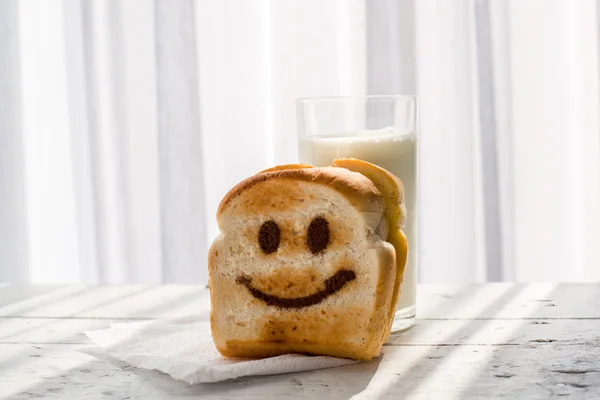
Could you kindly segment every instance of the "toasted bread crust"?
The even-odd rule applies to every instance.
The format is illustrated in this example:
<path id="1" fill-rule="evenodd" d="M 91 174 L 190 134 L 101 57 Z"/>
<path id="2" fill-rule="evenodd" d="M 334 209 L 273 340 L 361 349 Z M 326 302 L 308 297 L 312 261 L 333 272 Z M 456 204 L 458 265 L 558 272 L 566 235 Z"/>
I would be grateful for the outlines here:
<path id="1" fill-rule="evenodd" d="M 306 164 L 283 164 L 285 165 L 280 165 L 263 170 L 258 173 L 260 173 L 271 172 L 283 170 L 293 169 L 297 169 L 314 168 L 314 166 Z"/>
<path id="2" fill-rule="evenodd" d="M 322 168 L 303 168 L 285 169 L 259 173 L 244 180 L 236 185 L 225 195 L 220 204 L 217 211 L 217 220 L 219 220 L 222 214 L 232 200 L 246 190 L 250 188 L 258 183 L 274 179 L 282 179 L 306 181 L 331 187 L 343 194 L 355 208 L 362 212 L 382 212 L 384 207 L 381 194 L 373 182 L 361 174 L 353 172 L 343 168 L 329 167 Z"/>

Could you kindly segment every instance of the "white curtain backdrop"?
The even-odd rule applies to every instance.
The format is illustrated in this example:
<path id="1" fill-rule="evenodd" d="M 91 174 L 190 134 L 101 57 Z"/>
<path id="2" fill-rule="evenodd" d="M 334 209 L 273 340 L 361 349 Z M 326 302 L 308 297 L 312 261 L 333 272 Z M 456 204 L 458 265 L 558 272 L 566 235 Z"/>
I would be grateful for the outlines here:
<path id="1" fill-rule="evenodd" d="M 225 192 L 238 181 L 267 166 L 296 161 L 294 98 L 307 96 L 417 93 L 420 97 L 420 282 L 528 281 L 600 281 L 600 76 L 599 8 L 596 0 L 278 0 L 124 0 L 0 0 L 0 281 L 44 283 L 206 282 L 206 249 L 217 232 L 214 211 Z"/>

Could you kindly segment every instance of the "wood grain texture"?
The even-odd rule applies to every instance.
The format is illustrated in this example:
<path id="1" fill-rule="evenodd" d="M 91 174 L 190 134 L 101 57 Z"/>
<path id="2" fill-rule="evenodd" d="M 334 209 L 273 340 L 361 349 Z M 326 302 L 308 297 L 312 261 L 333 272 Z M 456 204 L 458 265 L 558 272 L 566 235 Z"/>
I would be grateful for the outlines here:
<path id="1" fill-rule="evenodd" d="M 406 399 L 544 398 L 568 396 L 572 398 L 600 399 L 600 286 L 592 284 L 574 285 L 536 284 L 530 285 L 490 284 L 461 286 L 425 286 L 419 288 L 417 324 L 411 330 L 393 335 L 384 346 L 382 356 L 374 361 L 332 369 L 274 376 L 245 378 L 227 382 L 189 386 L 158 372 L 133 368 L 109 357 L 94 347 L 82 331 L 107 327 L 111 322 L 181 316 L 209 311 L 207 291 L 205 287 L 168 285 L 162 286 L 0 286 L 0 399 L 62 398 L 155 399 L 186 397 L 279 399 L 283 397 L 344 399 L 349 398 Z"/>
<path id="2" fill-rule="evenodd" d="M 0 288 L 0 317 L 16 317 L 71 318 L 75 317 L 86 318 L 108 318 L 112 319 L 125 318 L 163 318 L 184 316 L 200 312 L 209 308 L 208 297 L 208 290 L 205 286 L 167 285 L 115 285 L 113 286 L 72 286 L 44 287 L 40 290 L 14 286 L 7 288 Z M 19 292 L 23 288 L 26 292 L 26 296 Z M 10 289 L 10 293 L 2 294 L 6 289 Z"/>

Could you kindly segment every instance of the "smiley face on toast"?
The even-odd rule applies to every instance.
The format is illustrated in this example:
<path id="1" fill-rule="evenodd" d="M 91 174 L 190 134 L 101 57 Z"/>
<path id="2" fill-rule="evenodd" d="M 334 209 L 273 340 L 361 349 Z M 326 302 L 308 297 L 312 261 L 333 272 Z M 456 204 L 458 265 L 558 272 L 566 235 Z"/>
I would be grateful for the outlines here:
<path id="1" fill-rule="evenodd" d="M 211 296 L 211 326 L 216 347 L 223 355 L 233 357 L 263 357 L 293 352 L 368 359 L 378 354 L 384 337 L 389 333 L 390 309 L 396 274 L 396 257 L 394 247 L 385 241 L 388 229 L 384 216 L 384 202 L 376 186 L 361 174 L 337 167 L 319 168 L 300 166 L 271 169 L 248 178 L 232 189 L 221 202 L 217 215 L 221 233 L 209 249 L 209 273 Z"/>

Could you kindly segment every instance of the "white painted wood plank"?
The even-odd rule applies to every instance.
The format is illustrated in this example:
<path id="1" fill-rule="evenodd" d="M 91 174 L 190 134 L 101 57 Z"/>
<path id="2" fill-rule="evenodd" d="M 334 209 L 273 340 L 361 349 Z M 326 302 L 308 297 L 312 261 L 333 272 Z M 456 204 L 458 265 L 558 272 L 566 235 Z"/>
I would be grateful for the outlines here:
<path id="1" fill-rule="evenodd" d="M 392 335 L 386 346 L 413 345 L 437 346 L 468 345 L 484 346 L 489 345 L 535 345 L 553 343 L 577 346 L 600 345 L 600 320 L 533 320 L 529 321 L 517 320 L 418 320 L 415 327 L 405 332 Z M 93 343 L 83 333 L 84 331 L 108 328 L 111 322 L 125 322 L 127 320 L 90 319 L 0 318 L 0 343 L 9 343 L 38 344 L 42 343 L 89 344 Z"/>
<path id="2" fill-rule="evenodd" d="M 19 302 L 30 301 L 34 298 L 38 297 L 38 300 L 49 299 L 49 294 L 53 292 L 52 296 L 58 296 L 63 295 L 69 292 L 74 292 L 88 287 L 89 286 L 77 285 L 29 285 L 13 284 L 0 287 L 0 307 L 2 307 Z"/>
<path id="3" fill-rule="evenodd" d="M 208 289 L 204 286 L 196 285 L 174 285 L 165 285 L 155 286 L 150 289 L 141 291 L 125 298 L 114 301 L 108 301 L 101 305 L 75 313 L 78 317 L 99 318 L 174 318 L 207 312 L 210 308 Z"/>
<path id="4" fill-rule="evenodd" d="M 439 318 L 443 319 L 462 318 L 468 319 L 475 318 L 510 318 L 514 319 L 525 318 L 600 318 L 600 284 L 544 284 L 540 283 L 532 284 L 493 283 L 460 286 L 448 285 L 421 285 L 418 292 L 417 305 L 417 317 L 422 318 Z"/>
<path id="5" fill-rule="evenodd" d="M 114 286 L 58 285 L 23 285 L 0 289 L 0 299 L 2 299 L 0 310 L 0 316 L 25 316 L 30 315 L 43 316 L 67 316 L 75 309 L 88 307 L 101 302 L 106 298 L 118 298 L 127 293 L 131 293 L 147 287 L 145 286 L 130 285 Z M 71 308 L 62 313 L 68 304 Z"/>
<path id="6" fill-rule="evenodd" d="M 13 302 L 0 307 L 0 316 L 55 317 L 123 318 L 154 318 L 183 316 L 205 311 L 209 307 L 208 298 L 208 291 L 205 286 L 195 285 L 112 285 L 110 286 L 64 286 L 48 292 L 22 300 Z"/>
<path id="7" fill-rule="evenodd" d="M 577 395 L 577 398 L 594 398 L 600 391 L 600 372 L 598 368 L 597 357 L 600 352 L 600 346 L 586 348 L 551 344 L 542 346 L 488 346 L 484 347 L 454 346 L 428 347 L 421 346 L 409 347 L 393 347 L 391 351 L 386 346 L 383 358 L 379 364 L 375 375 L 366 388 L 362 390 L 360 398 L 430 398 L 434 399 L 509 398 L 530 399 L 546 398 L 552 395 Z"/>
<path id="8" fill-rule="evenodd" d="M 441 345 L 447 346 L 458 345 L 496 346 L 500 345 L 519 346 L 517 345 L 532 346 L 548 343 L 553 343 L 577 346 L 600 346 L 600 320 L 545 320 L 541 319 L 528 321 L 520 320 L 418 320 L 413 328 L 405 332 L 392 335 L 386 345 L 428 345 L 432 346 Z"/>
<path id="9" fill-rule="evenodd" d="M 36 286 L 11 286 L 0 289 L 0 316 L 59 317 L 74 316 L 96 318 L 144 318 L 173 317 L 189 315 L 208 308 L 208 288 L 198 285 L 164 285 L 158 286 L 136 285 L 116 285 L 112 286 L 66 286 L 49 288 Z M 498 283 L 494 284 L 456 285 L 420 285 L 418 289 L 417 314 L 419 318 L 449 319 L 496 318 L 600 318 L 600 284 L 520 284 Z"/>
<path id="10" fill-rule="evenodd" d="M 431 346 L 386 347 L 383 357 L 373 361 L 332 369 L 274 376 L 245 378 L 228 382 L 190 386 L 157 372 L 131 368 L 102 356 L 98 358 L 81 351 L 84 345 L 22 345 L 0 344 L 0 399 L 57 398 L 138 398 L 161 399 L 209 395 L 213 398 L 252 398 L 277 399 L 287 396 L 310 399 L 321 398 L 333 399 L 362 398 L 392 399 L 403 398 L 409 399 L 522 398 L 546 398 L 552 396 L 572 396 L 576 398 L 598 398 L 600 394 L 600 369 L 597 361 L 600 357 L 600 346 L 581 347 L 549 344 L 532 347 L 522 346 L 477 347 Z"/>
<path id="11" fill-rule="evenodd" d="M 55 344 L 90 344 L 92 343 L 83 332 L 90 330 L 95 330 L 107 328 L 112 322 L 127 322 L 127 320 L 93 319 L 81 319 L 27 318 L 0 318 L 0 343 L 38 344 L 42 343 L 46 344 L 50 343 Z"/>

